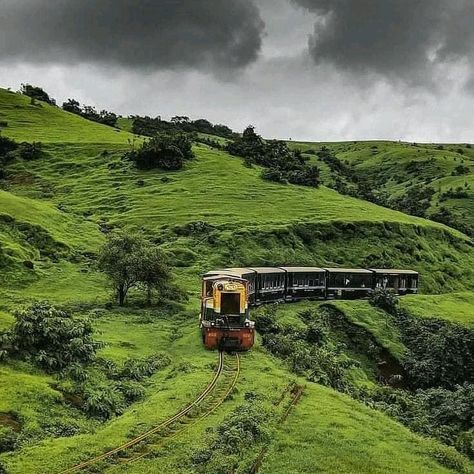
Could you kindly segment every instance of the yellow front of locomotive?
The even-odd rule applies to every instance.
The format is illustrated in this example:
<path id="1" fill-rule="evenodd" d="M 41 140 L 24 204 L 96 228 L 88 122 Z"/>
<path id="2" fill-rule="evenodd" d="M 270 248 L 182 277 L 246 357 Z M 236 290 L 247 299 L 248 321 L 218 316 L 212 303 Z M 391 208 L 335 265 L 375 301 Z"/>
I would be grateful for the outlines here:
<path id="1" fill-rule="evenodd" d="M 254 323 L 249 320 L 248 295 L 248 282 L 244 279 L 218 276 L 214 279 L 205 281 L 203 287 L 203 302 L 201 314 L 201 326 L 204 345 L 210 349 L 218 348 L 223 349 L 246 350 L 253 346 L 254 338 Z"/>

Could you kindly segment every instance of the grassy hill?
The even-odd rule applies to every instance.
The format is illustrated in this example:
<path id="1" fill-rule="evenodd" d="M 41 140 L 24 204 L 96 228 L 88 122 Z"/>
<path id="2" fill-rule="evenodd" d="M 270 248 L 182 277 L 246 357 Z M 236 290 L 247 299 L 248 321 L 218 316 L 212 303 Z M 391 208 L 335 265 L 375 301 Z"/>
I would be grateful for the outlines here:
<path id="1" fill-rule="evenodd" d="M 217 354 L 202 350 L 197 325 L 199 274 L 218 266 L 296 264 L 410 267 L 421 271 L 424 295 L 405 300 L 415 312 L 443 300 L 446 319 L 456 319 L 452 309 L 459 300 L 452 290 L 462 295 L 462 320 L 469 324 L 474 284 L 474 250 L 469 239 L 457 230 L 341 194 L 322 185 L 319 189 L 271 183 L 260 178 L 260 169 L 245 167 L 243 161 L 203 145 L 194 146 L 196 157 L 182 172 L 138 171 L 123 156 L 142 139 L 67 113 L 43 103 L 31 104 L 29 98 L 0 89 L 0 111 L 1 133 L 18 141 L 42 141 L 43 157 L 32 161 L 16 160 L 9 165 L 0 193 L 0 330 L 11 326 L 14 311 L 25 303 L 39 299 L 66 306 L 77 316 L 90 315 L 98 338 L 106 343 L 99 356 L 115 364 L 164 352 L 171 362 L 146 380 L 144 397 L 107 422 L 86 415 L 67 395 L 68 381 L 60 380 L 23 361 L 0 362 L 0 424 L 16 420 L 20 427 L 17 450 L 0 454 L 0 463 L 10 473 L 57 472 L 87 457 L 117 445 L 170 416 L 200 392 L 211 377 Z M 243 357 L 242 374 L 235 393 L 216 413 L 196 424 L 177 439 L 168 441 L 154 457 L 126 465 L 104 464 L 102 472 L 220 472 L 214 463 L 196 464 L 197 453 L 208 448 L 216 428 L 235 410 L 257 399 L 269 413 L 267 441 L 246 447 L 239 455 L 235 472 L 245 472 L 264 445 L 269 450 L 260 472 L 312 472 L 316 464 L 321 472 L 453 472 L 470 470 L 469 461 L 437 442 L 415 435 L 392 418 L 334 390 L 293 374 L 286 363 L 270 353 L 260 339 L 255 349 Z M 108 232 L 114 228 L 134 229 L 160 244 L 172 261 L 176 283 L 190 294 L 189 303 L 174 306 L 143 308 L 133 293 L 127 309 L 111 306 L 108 286 L 95 265 L 96 255 Z M 363 302 L 339 302 L 337 307 L 397 357 L 404 352 L 395 329 L 388 331 L 384 315 Z M 303 398 L 282 426 L 277 421 L 282 409 L 275 405 L 276 398 L 293 381 L 306 386 Z M 356 386 L 375 387 L 374 362 L 357 349 L 346 353 L 360 361 L 360 368 L 350 372 Z M 300 306 L 288 306 L 283 321 L 297 325 Z M 88 375 L 102 387 L 107 383 L 100 371 Z M 222 462 L 234 462 L 236 457 L 224 456 Z"/>
<path id="2" fill-rule="evenodd" d="M 349 176 L 361 176 L 374 191 L 390 202 L 402 197 L 415 186 L 431 187 L 434 191 L 427 213 L 428 217 L 440 211 L 440 207 L 445 207 L 453 213 L 453 222 L 465 225 L 469 230 L 474 228 L 474 149 L 471 144 L 425 144 L 377 141 L 366 142 L 322 143 L 304 143 L 292 142 L 290 146 L 307 151 L 318 151 L 323 145 L 332 150 L 338 159 L 349 166 L 348 172 Z M 347 182 L 347 177 L 337 171 L 331 171 L 326 163 L 317 162 L 323 169 L 323 182 L 333 187 L 337 178 Z"/>

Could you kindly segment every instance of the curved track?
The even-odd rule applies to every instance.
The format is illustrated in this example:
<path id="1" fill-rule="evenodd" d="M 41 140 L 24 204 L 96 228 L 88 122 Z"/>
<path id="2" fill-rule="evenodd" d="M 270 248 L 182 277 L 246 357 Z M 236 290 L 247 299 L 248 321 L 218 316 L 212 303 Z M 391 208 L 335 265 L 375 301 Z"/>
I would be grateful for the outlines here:
<path id="1" fill-rule="evenodd" d="M 145 457 L 151 452 L 150 448 L 157 447 L 161 441 L 175 437 L 195 423 L 209 415 L 219 407 L 233 391 L 240 373 L 240 359 L 238 354 L 232 355 L 227 353 L 227 362 L 225 352 L 219 352 L 218 366 L 213 378 L 206 388 L 197 398 L 178 413 L 142 434 L 115 448 L 100 455 L 78 464 L 61 472 L 63 474 L 78 472 L 99 462 L 114 458 L 120 453 L 122 462 L 131 462 Z M 142 449 L 141 453 L 133 452 L 138 446 Z M 129 458 L 124 456 L 129 453 Z"/>

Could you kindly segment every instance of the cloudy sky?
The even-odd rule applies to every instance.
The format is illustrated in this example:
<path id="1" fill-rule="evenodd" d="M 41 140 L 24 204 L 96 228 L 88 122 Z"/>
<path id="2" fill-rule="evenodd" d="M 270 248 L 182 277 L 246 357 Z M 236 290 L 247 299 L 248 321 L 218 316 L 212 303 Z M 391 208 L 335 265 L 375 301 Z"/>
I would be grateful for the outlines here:
<path id="1" fill-rule="evenodd" d="M 42 86 L 60 103 L 69 97 L 123 114 L 144 114 L 168 118 L 174 115 L 186 115 L 227 124 L 238 131 L 253 123 L 264 136 L 305 140 L 395 139 L 423 141 L 474 142 L 474 2 L 470 0 L 0 0 L 0 86 L 18 89 L 22 81 Z"/>

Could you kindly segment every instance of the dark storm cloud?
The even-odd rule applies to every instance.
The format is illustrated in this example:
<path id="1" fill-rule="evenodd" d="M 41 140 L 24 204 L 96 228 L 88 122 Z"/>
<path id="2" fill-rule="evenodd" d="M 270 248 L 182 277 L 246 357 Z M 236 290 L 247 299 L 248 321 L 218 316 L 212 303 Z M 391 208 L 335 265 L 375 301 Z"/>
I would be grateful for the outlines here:
<path id="1" fill-rule="evenodd" d="M 461 59 L 467 60 L 471 68 L 474 61 L 474 3 L 470 0 L 292 0 L 297 4 L 316 14 L 318 18 L 312 35 L 309 42 L 310 53 L 316 62 L 329 62 L 340 68 L 360 73 L 378 73 L 382 75 L 415 83 L 429 81 L 434 68 L 439 64 Z"/>
<path id="2" fill-rule="evenodd" d="M 44 62 L 66 63 L 83 62 L 108 63 L 128 67 L 158 69 L 185 67 L 204 70 L 209 68 L 218 69 L 240 68 L 254 61 L 260 49 L 264 26 L 258 11 L 252 0 L 19 0 L 0 0 L 0 59 L 39 63 Z"/>

